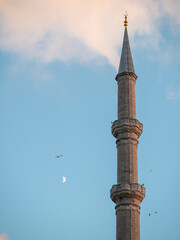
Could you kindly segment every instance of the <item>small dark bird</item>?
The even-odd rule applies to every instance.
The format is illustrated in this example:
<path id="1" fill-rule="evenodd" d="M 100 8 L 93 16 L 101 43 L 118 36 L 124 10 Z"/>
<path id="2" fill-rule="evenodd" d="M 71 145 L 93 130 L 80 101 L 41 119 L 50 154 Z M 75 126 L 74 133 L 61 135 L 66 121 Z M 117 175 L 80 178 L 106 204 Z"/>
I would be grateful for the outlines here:
<path id="1" fill-rule="evenodd" d="M 153 213 L 157 214 L 159 212 L 157 211 Z"/>
<path id="2" fill-rule="evenodd" d="M 151 213 L 149 213 L 149 216 L 151 216 Z"/>
<path id="3" fill-rule="evenodd" d="M 54 158 L 59 158 L 63 156 L 64 155 L 58 155 Z"/>
<path id="4" fill-rule="evenodd" d="M 154 169 L 150 169 L 149 172 L 152 172 L 153 170 Z"/>

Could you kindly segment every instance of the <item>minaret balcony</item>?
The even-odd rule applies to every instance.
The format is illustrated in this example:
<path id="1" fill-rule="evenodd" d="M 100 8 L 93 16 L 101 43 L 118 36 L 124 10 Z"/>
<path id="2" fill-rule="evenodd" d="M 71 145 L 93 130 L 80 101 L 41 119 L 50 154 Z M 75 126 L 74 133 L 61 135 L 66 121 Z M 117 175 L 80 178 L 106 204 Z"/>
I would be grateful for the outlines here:
<path id="1" fill-rule="evenodd" d="M 136 82 L 137 78 L 138 78 L 136 74 L 131 72 L 125 72 L 121 73 L 118 73 L 115 78 L 116 81 L 118 82 L 124 79 L 128 80 L 132 80 L 132 81 Z"/>
<path id="2" fill-rule="evenodd" d="M 132 132 L 136 134 L 138 139 L 142 133 L 143 127 L 143 125 L 136 119 L 122 118 L 124 119 L 117 120 L 113 122 L 112 127 L 112 135 L 117 138 L 119 134 L 121 134 L 125 132 Z"/>
<path id="3" fill-rule="evenodd" d="M 124 198 L 135 198 L 139 200 L 139 204 L 144 199 L 145 195 L 145 188 L 141 185 L 137 183 L 120 183 L 122 184 L 113 185 L 110 191 L 110 196 L 113 202 L 116 203 L 117 201 L 118 200 Z"/>

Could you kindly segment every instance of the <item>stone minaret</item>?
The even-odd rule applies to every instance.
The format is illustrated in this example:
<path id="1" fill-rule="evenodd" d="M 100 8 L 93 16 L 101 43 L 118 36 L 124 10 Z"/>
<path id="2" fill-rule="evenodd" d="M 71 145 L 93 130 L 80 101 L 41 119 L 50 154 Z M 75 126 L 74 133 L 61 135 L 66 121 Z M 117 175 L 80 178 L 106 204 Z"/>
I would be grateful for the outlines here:
<path id="1" fill-rule="evenodd" d="M 142 185 L 138 184 L 138 168 L 137 155 L 138 139 L 141 135 L 143 126 L 136 118 L 136 109 L 135 86 L 137 77 L 135 73 L 131 53 L 127 29 L 127 15 L 125 15 L 124 27 L 125 27 L 123 44 L 119 69 L 116 79 L 118 86 L 118 120 L 114 121 L 112 125 L 112 135 L 116 138 L 117 152 L 117 184 L 112 186 L 111 192 L 111 199 L 116 204 L 115 208 L 116 214 L 116 240 L 140 240 L 140 207 L 139 205 L 145 197 L 145 189 Z"/>

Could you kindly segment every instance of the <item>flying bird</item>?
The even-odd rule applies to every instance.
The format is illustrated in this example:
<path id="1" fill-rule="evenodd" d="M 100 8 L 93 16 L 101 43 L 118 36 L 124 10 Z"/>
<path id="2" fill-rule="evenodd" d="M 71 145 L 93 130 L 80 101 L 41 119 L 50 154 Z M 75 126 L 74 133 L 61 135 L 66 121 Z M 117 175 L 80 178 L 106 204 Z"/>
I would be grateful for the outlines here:
<path id="1" fill-rule="evenodd" d="M 152 172 L 153 170 L 154 169 L 150 169 L 149 172 Z"/>
<path id="2" fill-rule="evenodd" d="M 58 155 L 54 158 L 58 158 L 63 157 L 63 155 Z"/>
<path id="3" fill-rule="evenodd" d="M 149 216 L 151 216 L 151 213 L 149 213 Z"/>
<path id="4" fill-rule="evenodd" d="M 159 212 L 157 211 L 153 213 L 157 214 Z"/>
<path id="5" fill-rule="evenodd" d="M 62 178 L 62 182 L 65 183 L 66 181 L 66 177 L 63 176 Z"/>

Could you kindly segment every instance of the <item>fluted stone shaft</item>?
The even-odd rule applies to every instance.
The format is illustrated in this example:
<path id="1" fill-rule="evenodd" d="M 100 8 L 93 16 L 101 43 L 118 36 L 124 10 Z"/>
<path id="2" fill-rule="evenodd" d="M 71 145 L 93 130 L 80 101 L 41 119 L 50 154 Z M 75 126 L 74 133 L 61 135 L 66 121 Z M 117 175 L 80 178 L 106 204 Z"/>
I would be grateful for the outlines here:
<path id="1" fill-rule="evenodd" d="M 135 141 L 129 141 L 125 139 L 123 142 L 123 138 L 121 141 L 117 142 L 117 184 L 126 182 L 131 183 L 136 183 L 138 182 L 138 178 L 137 159 L 137 142 Z M 129 138 L 126 135 L 127 139 Z"/>
<path id="2" fill-rule="evenodd" d="M 140 216 L 139 211 L 135 209 L 131 209 L 130 207 L 125 207 L 120 209 L 119 209 L 116 214 L 116 238 L 117 240 L 121 239 L 122 240 L 128 240 L 132 239 L 135 240 L 139 240 L 140 238 L 140 222 L 139 220 Z M 122 220 L 123 218 L 123 222 Z"/>
<path id="3" fill-rule="evenodd" d="M 136 107 L 135 90 L 135 86 L 136 78 L 137 78 L 135 74 L 131 74 L 127 73 L 122 75 L 117 75 L 118 89 L 118 119 L 125 118 L 129 118 L 136 119 Z"/>
<path id="4" fill-rule="evenodd" d="M 128 129 L 124 129 L 123 133 L 119 134 L 117 141 L 117 183 L 122 183 L 126 182 L 133 183 L 137 183 L 138 181 L 137 157 L 138 137 L 139 137 L 136 133 L 132 131 Z M 116 78 L 118 85 L 118 120 L 125 119 L 136 119 L 136 113 L 135 90 L 135 84 L 137 77 L 134 73 L 126 73 L 124 74 L 118 74 Z"/>

